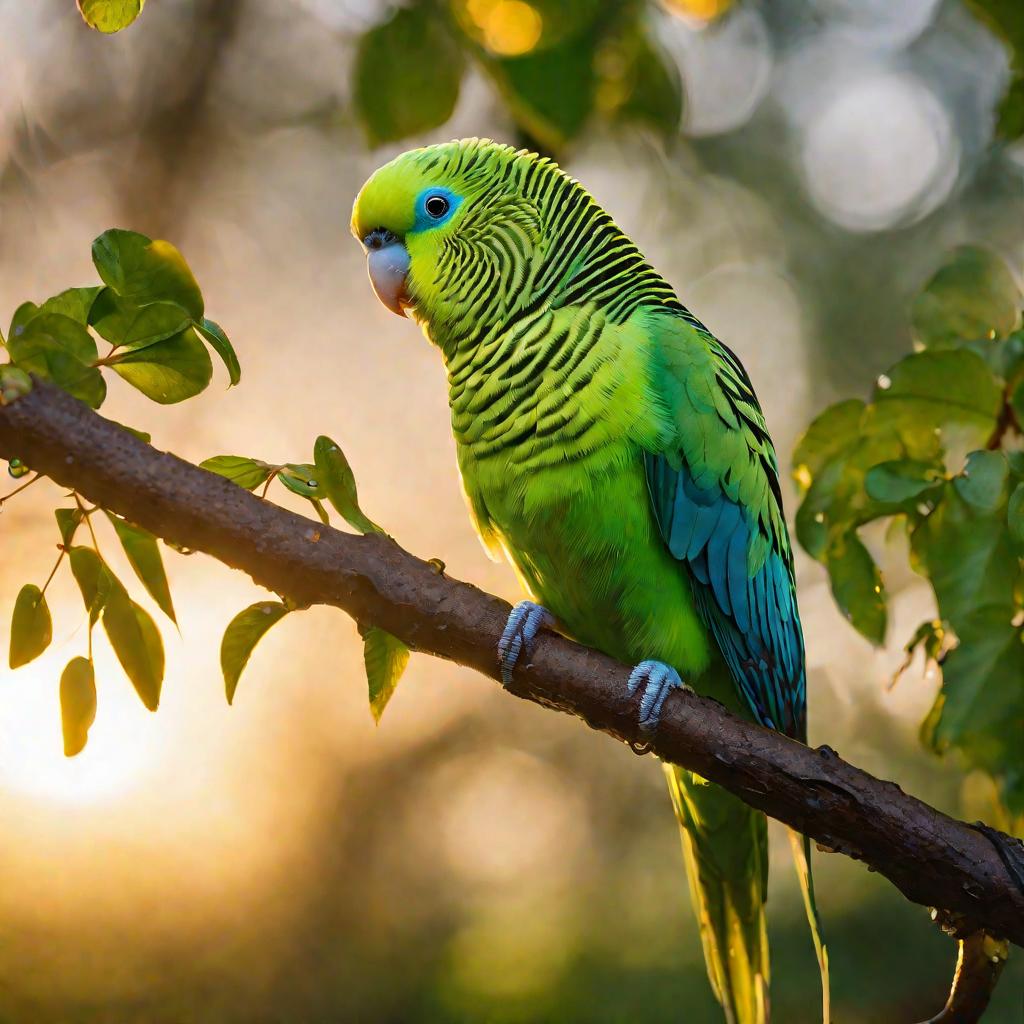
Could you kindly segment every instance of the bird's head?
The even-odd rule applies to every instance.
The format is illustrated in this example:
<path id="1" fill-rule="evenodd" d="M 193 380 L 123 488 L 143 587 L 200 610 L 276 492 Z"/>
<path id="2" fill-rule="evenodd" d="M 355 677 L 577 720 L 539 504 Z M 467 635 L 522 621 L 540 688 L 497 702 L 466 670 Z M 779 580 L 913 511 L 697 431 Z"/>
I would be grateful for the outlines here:
<path id="1" fill-rule="evenodd" d="M 470 316 L 478 320 L 506 314 L 510 304 L 521 300 L 522 283 L 541 236 L 539 209 L 521 192 L 519 175 L 509 173 L 520 163 L 540 159 L 487 140 L 470 139 L 405 152 L 375 172 L 359 192 L 353 207 L 351 230 L 366 252 L 370 281 L 380 301 L 396 314 L 410 315 L 431 330 Z"/>

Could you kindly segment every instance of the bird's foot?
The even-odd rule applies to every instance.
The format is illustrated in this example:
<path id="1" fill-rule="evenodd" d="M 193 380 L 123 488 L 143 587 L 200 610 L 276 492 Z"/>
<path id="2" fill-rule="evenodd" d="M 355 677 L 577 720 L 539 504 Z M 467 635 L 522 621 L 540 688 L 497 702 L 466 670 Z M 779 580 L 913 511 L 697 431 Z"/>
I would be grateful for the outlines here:
<path id="1" fill-rule="evenodd" d="M 636 665 L 631 672 L 627 685 L 628 693 L 633 696 L 639 688 L 643 688 L 639 711 L 639 725 L 642 732 L 653 733 L 657 728 L 665 700 L 672 691 L 682 689 L 690 689 L 682 680 L 677 670 L 662 662 L 655 660 L 645 660 Z"/>
<path id="2" fill-rule="evenodd" d="M 512 674 L 521 654 L 530 654 L 534 640 L 541 628 L 552 628 L 555 624 L 555 618 L 547 609 L 531 601 L 525 600 L 516 604 L 510 614 L 497 646 L 498 661 L 501 667 L 503 686 L 509 686 L 512 680 Z"/>

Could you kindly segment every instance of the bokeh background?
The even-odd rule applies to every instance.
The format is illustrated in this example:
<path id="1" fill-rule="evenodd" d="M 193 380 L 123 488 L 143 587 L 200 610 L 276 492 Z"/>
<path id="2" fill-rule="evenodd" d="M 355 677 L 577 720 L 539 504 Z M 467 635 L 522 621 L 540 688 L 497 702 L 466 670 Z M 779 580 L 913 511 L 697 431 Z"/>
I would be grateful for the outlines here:
<path id="1" fill-rule="evenodd" d="M 225 705 L 216 652 L 225 623 L 260 594 L 249 581 L 208 559 L 168 554 L 181 631 L 165 637 L 169 668 L 159 715 L 145 712 L 102 638 L 96 646 L 100 712 L 83 755 L 62 758 L 57 686 L 62 665 L 84 645 L 85 617 L 69 574 L 51 586 L 56 640 L 44 657 L 15 673 L 0 668 L 0 1017 L 11 1024 L 241 1024 L 245 1022 L 716 1022 L 659 766 L 567 719 L 515 700 L 465 670 L 417 656 L 378 728 L 368 710 L 356 627 L 328 608 L 290 616 L 260 644 L 231 709 Z M 243 386 L 227 393 L 224 379 L 185 406 L 157 409 L 115 377 L 104 414 L 152 431 L 155 443 L 196 462 L 219 452 L 305 462 L 319 432 L 341 440 L 358 476 L 364 508 L 411 550 L 512 601 L 518 594 L 510 570 L 487 561 L 468 523 L 458 486 L 441 361 L 409 323 L 389 315 L 372 297 L 347 221 L 354 193 L 370 171 L 410 143 L 384 141 L 372 105 L 390 81 L 407 82 L 412 129 L 426 90 L 421 71 L 367 38 L 396 8 L 373 0 L 153 0 L 133 27 L 111 38 L 87 30 L 70 0 L 0 0 L 0 313 L 94 278 L 89 241 L 112 225 L 170 239 L 182 249 L 243 360 Z M 686 0 L 634 10 L 682 95 L 681 119 L 668 104 L 647 120 L 617 116 L 614 58 L 570 131 L 518 111 L 490 61 L 543 50 L 555 28 L 572 43 L 571 13 L 610 5 L 457 0 L 429 12 L 474 39 L 460 86 L 415 143 L 477 134 L 554 150 L 678 288 L 683 300 L 742 356 L 759 391 L 783 464 L 812 415 L 837 397 L 864 394 L 878 372 L 910 347 L 908 303 L 953 244 L 980 241 L 1024 265 L 1024 148 L 997 136 L 997 120 L 1019 56 L 962 0 L 785 0 L 763 3 Z M 922 752 L 915 733 L 938 684 L 917 665 L 891 690 L 901 640 L 931 611 L 928 589 L 891 558 L 892 649 L 874 652 L 836 612 L 820 566 L 797 559 L 810 667 L 811 737 L 958 816 L 986 815 L 987 785 Z M 816 871 L 832 954 L 836 1022 L 922 1020 L 943 1004 L 955 947 L 884 881 L 842 857 L 819 855 Z M 788 1024 L 819 1020 L 816 970 L 783 835 L 776 829 L 770 900 L 775 1018 Z M 56 490 L 43 483 L 3 507 L 0 525 L 0 649 L 18 586 L 49 572 Z M 1024 1021 L 1024 958 L 1015 950 L 986 1021 Z M 129 578 L 111 536 L 100 535 L 106 556 Z M 552 105 L 576 88 L 569 69 Z"/>

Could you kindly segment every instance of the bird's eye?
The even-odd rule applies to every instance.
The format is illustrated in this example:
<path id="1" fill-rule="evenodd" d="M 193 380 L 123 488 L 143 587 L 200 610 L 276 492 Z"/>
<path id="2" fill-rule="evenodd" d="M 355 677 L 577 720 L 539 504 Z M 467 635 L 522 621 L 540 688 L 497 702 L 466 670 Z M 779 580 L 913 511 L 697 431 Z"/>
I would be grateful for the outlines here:
<path id="1" fill-rule="evenodd" d="M 450 206 L 448 199 L 441 195 L 432 195 L 427 198 L 425 202 L 424 207 L 428 215 L 435 219 L 439 219 L 445 216 L 449 210 Z"/>

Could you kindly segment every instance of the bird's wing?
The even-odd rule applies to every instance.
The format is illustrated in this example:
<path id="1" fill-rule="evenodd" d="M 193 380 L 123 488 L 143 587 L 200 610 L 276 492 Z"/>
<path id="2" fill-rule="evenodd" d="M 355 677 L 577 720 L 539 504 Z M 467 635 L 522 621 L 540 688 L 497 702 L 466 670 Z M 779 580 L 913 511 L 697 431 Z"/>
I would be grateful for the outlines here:
<path id="1" fill-rule="evenodd" d="M 654 386 L 669 413 L 669 437 L 643 453 L 653 511 L 667 547 L 688 568 L 698 609 L 717 642 L 737 686 L 758 722 L 803 740 L 806 729 L 806 695 L 803 639 L 796 601 L 792 553 L 784 519 L 775 452 L 749 378 L 737 357 L 698 322 L 678 316 L 661 315 L 650 318 Z"/>

